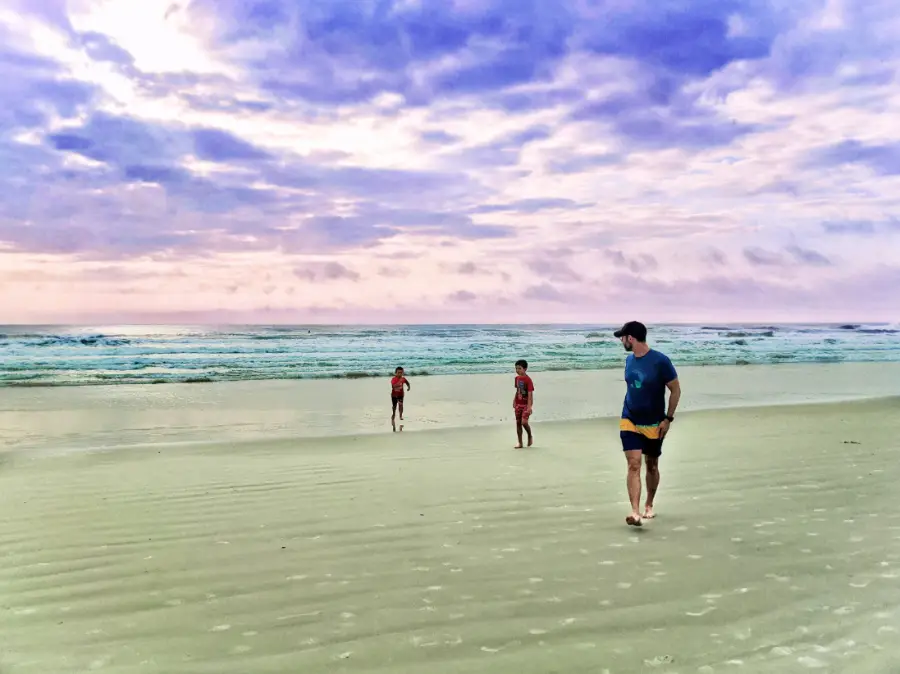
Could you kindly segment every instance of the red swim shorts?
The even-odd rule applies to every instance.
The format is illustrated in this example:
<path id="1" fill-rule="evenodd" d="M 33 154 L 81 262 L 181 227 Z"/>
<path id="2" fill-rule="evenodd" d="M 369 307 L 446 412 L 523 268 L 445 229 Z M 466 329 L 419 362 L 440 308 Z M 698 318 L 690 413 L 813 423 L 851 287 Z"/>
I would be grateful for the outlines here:
<path id="1" fill-rule="evenodd" d="M 526 424 L 531 414 L 525 406 L 517 406 L 514 408 L 515 416 L 516 420 Z"/>

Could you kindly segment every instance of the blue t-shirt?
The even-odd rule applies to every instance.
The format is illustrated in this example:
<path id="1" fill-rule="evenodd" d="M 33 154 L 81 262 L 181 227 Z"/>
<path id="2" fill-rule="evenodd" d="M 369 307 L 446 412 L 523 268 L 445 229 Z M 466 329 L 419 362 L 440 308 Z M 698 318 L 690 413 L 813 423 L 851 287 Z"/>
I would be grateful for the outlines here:
<path id="1" fill-rule="evenodd" d="M 630 353 L 627 357 L 625 367 L 625 378 L 627 389 L 622 416 L 630 420 L 636 425 L 650 425 L 657 424 L 665 418 L 666 412 L 665 394 L 666 385 L 677 378 L 677 373 L 670 359 L 662 353 L 651 349 L 643 356 L 639 358 Z"/>

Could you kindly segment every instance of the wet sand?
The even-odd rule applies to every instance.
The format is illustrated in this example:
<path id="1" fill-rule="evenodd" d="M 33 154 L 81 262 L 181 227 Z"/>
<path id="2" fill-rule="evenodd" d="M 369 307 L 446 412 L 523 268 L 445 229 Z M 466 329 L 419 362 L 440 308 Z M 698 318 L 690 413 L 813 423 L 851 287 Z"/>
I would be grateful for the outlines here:
<path id="1" fill-rule="evenodd" d="M 642 672 L 891 672 L 900 660 L 900 514 L 897 499 L 900 399 L 861 402 L 682 413 L 664 451 L 658 518 L 639 531 L 625 526 L 624 465 L 613 420 L 536 424 L 537 447 L 513 452 L 514 430 L 508 426 L 334 438 L 131 449 L 50 457 L 29 451 L 0 454 L 0 673 L 61 674 L 70 672 L 256 674 L 291 672 L 615 674 Z"/>
<path id="2" fill-rule="evenodd" d="M 377 433 L 390 431 L 389 377 L 351 380 L 278 380 L 187 384 L 66 387 L 0 388 L 0 451 L 31 449 L 61 452 L 167 443 L 232 442 Z M 677 366 L 684 393 L 679 411 L 715 409 L 764 405 L 828 402 L 897 395 L 900 378 L 900 363 L 835 363 L 735 366 Z M 511 422 L 512 366 L 509 373 L 411 377 L 412 389 L 407 395 L 408 431 L 486 426 Z M 543 422 L 619 416 L 625 387 L 622 369 L 547 372 L 533 367 L 530 372 L 535 382 L 535 420 Z"/>

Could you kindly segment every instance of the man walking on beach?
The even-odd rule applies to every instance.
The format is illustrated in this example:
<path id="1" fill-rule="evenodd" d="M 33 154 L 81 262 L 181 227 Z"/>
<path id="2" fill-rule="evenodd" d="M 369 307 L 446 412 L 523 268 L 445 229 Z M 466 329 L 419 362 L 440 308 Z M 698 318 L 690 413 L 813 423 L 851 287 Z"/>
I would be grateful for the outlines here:
<path id="1" fill-rule="evenodd" d="M 641 322 L 631 321 L 614 333 L 628 353 L 625 368 L 626 393 L 620 425 L 620 435 L 627 463 L 627 489 L 632 511 L 625 521 L 632 526 L 642 526 L 642 520 L 654 518 L 654 500 L 660 481 L 658 465 L 663 442 L 673 421 L 681 394 L 677 373 L 670 359 L 664 354 L 649 347 L 646 342 L 647 329 Z M 642 456 L 646 467 L 646 480 L 647 494 L 643 515 L 640 511 Z M 666 408 L 665 393 L 667 388 L 670 393 Z"/>

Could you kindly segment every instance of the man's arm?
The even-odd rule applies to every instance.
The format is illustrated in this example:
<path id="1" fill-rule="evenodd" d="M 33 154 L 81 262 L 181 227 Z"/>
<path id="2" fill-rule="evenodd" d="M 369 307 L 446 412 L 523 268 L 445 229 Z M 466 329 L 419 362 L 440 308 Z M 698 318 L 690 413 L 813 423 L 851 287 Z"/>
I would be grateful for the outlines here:
<path id="1" fill-rule="evenodd" d="M 681 395 L 681 389 L 679 380 L 677 378 L 665 384 L 670 392 L 669 396 L 667 414 L 668 417 L 674 417 Z"/>

